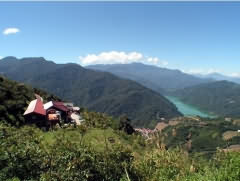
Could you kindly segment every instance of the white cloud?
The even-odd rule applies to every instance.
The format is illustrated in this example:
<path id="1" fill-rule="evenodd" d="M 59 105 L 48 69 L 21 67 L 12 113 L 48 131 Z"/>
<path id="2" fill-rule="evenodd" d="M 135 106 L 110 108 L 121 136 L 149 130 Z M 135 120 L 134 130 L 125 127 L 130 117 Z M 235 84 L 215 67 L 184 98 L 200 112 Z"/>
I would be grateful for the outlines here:
<path id="1" fill-rule="evenodd" d="M 3 56 L 0 56 L 0 60 L 3 59 Z"/>
<path id="2" fill-rule="evenodd" d="M 165 66 L 168 65 L 168 62 L 164 60 L 164 61 L 161 60 L 157 57 L 151 57 L 145 56 L 141 53 L 137 52 L 129 52 L 129 53 L 121 51 L 110 51 L 108 52 L 102 52 L 98 54 L 89 54 L 84 57 L 80 56 L 79 58 L 80 60 L 80 64 L 85 65 L 83 66 L 94 64 L 126 64 L 135 62 L 139 62 L 149 64 L 161 66 Z"/>
<path id="3" fill-rule="evenodd" d="M 182 70 L 184 73 L 193 74 L 200 74 L 205 75 L 213 73 L 222 73 L 222 71 L 217 69 L 211 68 L 207 69 L 196 69 Z"/>
<path id="4" fill-rule="evenodd" d="M 239 78 L 240 78 L 240 73 L 233 73 L 229 74 L 230 77 Z"/>
<path id="5" fill-rule="evenodd" d="M 20 32 L 20 29 L 16 28 L 6 28 L 3 32 L 4 35 L 16 34 L 16 33 Z"/>
<path id="6" fill-rule="evenodd" d="M 168 62 L 164 60 L 160 63 L 164 66 L 167 66 L 168 64 Z"/>
<path id="7" fill-rule="evenodd" d="M 236 73 L 229 73 L 228 71 L 228 73 L 222 70 L 211 68 L 207 69 L 196 69 L 182 70 L 182 72 L 190 74 L 194 74 L 207 75 L 213 73 L 217 73 L 221 74 L 225 76 L 236 78 L 240 78 L 240 73 L 234 72 Z"/>

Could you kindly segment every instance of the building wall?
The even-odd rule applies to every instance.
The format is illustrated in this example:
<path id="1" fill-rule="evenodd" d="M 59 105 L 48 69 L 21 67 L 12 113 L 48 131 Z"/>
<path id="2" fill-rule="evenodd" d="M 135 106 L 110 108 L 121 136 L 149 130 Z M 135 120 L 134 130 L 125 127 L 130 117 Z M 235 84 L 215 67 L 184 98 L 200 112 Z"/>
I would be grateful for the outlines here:
<path id="1" fill-rule="evenodd" d="M 46 116 L 40 115 L 41 114 L 32 113 L 24 116 L 27 124 L 34 124 L 39 127 L 46 127 L 47 125 Z"/>

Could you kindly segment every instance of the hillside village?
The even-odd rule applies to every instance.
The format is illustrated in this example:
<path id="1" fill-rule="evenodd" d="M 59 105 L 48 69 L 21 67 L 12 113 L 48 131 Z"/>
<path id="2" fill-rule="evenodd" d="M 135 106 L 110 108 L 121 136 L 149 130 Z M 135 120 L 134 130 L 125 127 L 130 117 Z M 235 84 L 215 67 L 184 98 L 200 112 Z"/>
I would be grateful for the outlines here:
<path id="1" fill-rule="evenodd" d="M 34 124 L 37 126 L 41 128 L 45 128 L 47 130 L 50 128 L 52 128 L 58 124 L 60 127 L 65 126 L 69 124 L 78 125 L 80 125 L 83 120 L 80 115 L 80 108 L 73 105 L 73 103 L 62 102 L 56 101 L 50 101 L 44 104 L 43 102 L 43 98 L 36 94 L 35 95 L 36 99 L 31 101 L 23 115 L 26 120 L 27 124 Z"/>

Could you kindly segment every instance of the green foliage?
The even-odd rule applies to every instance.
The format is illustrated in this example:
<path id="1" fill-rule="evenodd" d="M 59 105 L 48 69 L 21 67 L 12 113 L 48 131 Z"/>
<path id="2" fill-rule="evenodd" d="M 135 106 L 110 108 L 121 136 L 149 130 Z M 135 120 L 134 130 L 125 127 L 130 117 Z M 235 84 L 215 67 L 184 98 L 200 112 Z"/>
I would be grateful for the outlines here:
<path id="1" fill-rule="evenodd" d="M 224 148 L 230 145 L 239 144 L 239 137 L 235 137 L 230 140 L 223 140 L 223 134 L 227 131 L 237 131 L 240 127 L 240 126 L 236 125 L 221 118 L 215 118 L 211 119 L 205 118 L 199 118 L 199 121 L 192 119 L 182 118 L 178 124 L 173 126 L 169 126 L 163 130 L 161 136 L 164 140 L 164 142 L 168 148 L 174 148 L 180 146 L 185 149 L 192 153 L 201 152 L 207 155 L 211 155 L 216 152 L 217 148 Z M 188 144 L 189 142 L 189 146 L 187 146 Z"/>
<path id="2" fill-rule="evenodd" d="M 81 128 L 67 129 L 58 129 L 60 130 L 45 133 L 38 129 L 33 127 L 24 127 L 18 128 L 10 127 L 0 124 L 0 180 L 43 180 L 41 181 L 49 180 L 82 180 L 91 181 L 100 180 L 113 181 L 111 180 L 132 181 L 153 181 L 157 180 L 166 181 L 204 181 L 208 180 L 215 181 L 235 181 L 240 179 L 240 153 L 230 153 L 218 152 L 210 161 L 203 158 L 190 157 L 187 153 L 181 149 L 167 150 L 155 148 L 145 142 L 143 146 L 138 136 L 134 135 L 127 135 L 123 132 L 116 132 L 110 128 L 106 129 L 94 128 L 88 129 L 83 131 Z M 114 139 L 114 142 L 109 140 L 110 137 Z"/>
<path id="3" fill-rule="evenodd" d="M 18 178 L 21 180 L 36 180 L 39 176 L 40 172 L 45 169 L 42 164 L 43 159 L 45 155 L 41 143 L 40 145 L 41 139 L 39 136 L 36 136 L 38 130 L 33 128 L 27 128 L 21 129 L 21 131 L 14 128 L 10 128 L 0 125 L 0 180 L 6 180 L 10 178 Z"/>
<path id="4" fill-rule="evenodd" d="M 240 154 L 236 152 L 232 152 L 234 153 L 226 153 L 228 154 L 222 153 L 217 153 L 219 154 L 215 157 L 216 161 L 214 164 L 215 164 L 217 174 L 216 175 L 217 179 L 215 180 L 224 180 L 233 181 L 240 180 Z"/>
<path id="5" fill-rule="evenodd" d="M 0 180 L 6 180 L 10 178 L 18 178 L 21 180 L 94 180 L 120 180 L 125 173 L 125 170 L 130 170 L 130 168 L 133 158 L 131 150 L 118 143 L 113 144 L 110 148 L 106 143 L 102 151 L 97 151 L 94 146 L 90 144 L 85 144 L 73 141 L 68 136 L 68 131 L 53 132 L 53 137 L 51 143 L 45 141 L 44 133 L 36 128 L 29 127 L 25 127 L 18 129 L 8 127 L 1 125 L 0 130 Z"/>
<path id="6" fill-rule="evenodd" d="M 86 110 L 82 112 L 81 113 L 81 114 L 85 121 L 84 120 L 84 125 L 86 125 L 88 127 L 100 128 L 105 129 L 110 127 L 114 129 L 117 129 L 118 125 L 118 122 L 114 119 L 111 117 L 107 115 L 102 113 L 90 112 Z"/>
<path id="7" fill-rule="evenodd" d="M 131 125 L 131 120 L 125 115 L 124 115 L 120 117 L 119 126 L 119 130 L 121 130 L 128 134 L 133 134 L 135 131 Z"/>
<path id="8" fill-rule="evenodd" d="M 134 167 L 138 174 L 140 180 L 144 180 L 153 181 L 157 180 L 166 181 L 228 181 L 235 181 L 240 179 L 240 159 L 239 161 L 240 155 L 239 153 L 229 153 L 219 152 L 215 155 L 213 159 L 209 161 L 200 159 L 194 159 L 187 156 L 183 151 L 178 149 L 169 151 L 163 150 L 155 150 L 147 154 L 143 158 L 139 159 L 134 162 Z"/>
<path id="9" fill-rule="evenodd" d="M 174 180 L 178 180 L 186 175 L 190 174 L 190 169 L 192 165 L 191 160 L 187 157 L 185 153 L 180 150 L 167 151 L 165 150 L 155 150 L 151 152 L 146 154 L 142 159 L 136 161 L 134 166 L 136 167 L 137 171 L 142 179 L 143 180 L 160 180 L 165 181 Z"/>

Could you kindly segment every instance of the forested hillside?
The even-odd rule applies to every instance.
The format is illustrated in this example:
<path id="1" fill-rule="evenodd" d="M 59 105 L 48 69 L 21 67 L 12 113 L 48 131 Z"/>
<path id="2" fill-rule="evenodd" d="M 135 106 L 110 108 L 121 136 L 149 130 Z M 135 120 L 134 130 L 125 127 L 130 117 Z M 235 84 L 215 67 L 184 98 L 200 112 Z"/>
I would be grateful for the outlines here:
<path id="1" fill-rule="evenodd" d="M 46 102 L 52 100 L 60 100 L 59 98 L 53 95 L 49 94 L 44 91 L 27 86 L 22 83 L 20 83 L 6 79 L 5 77 L 0 76 L 0 103 L 1 101 L 0 110 L 0 122 L 4 122 L 15 126 L 21 126 L 25 124 L 25 120 L 24 119 L 23 114 L 29 103 L 34 99 L 35 99 L 35 93 L 41 95 Z"/>
<path id="2" fill-rule="evenodd" d="M 205 111 L 215 113 L 216 115 L 232 117 L 240 117 L 240 85 L 238 84 L 226 81 L 216 81 L 218 82 L 209 83 L 191 87 L 192 88 L 187 88 L 174 92 L 174 95 L 180 98 L 183 102 L 196 106 Z"/>
<path id="3" fill-rule="evenodd" d="M 3 74 L 12 79 L 28 83 L 35 87 L 42 88 L 68 101 L 71 101 L 80 106 L 82 106 L 94 111 L 106 113 L 116 117 L 125 114 L 130 118 L 133 119 L 133 124 L 137 126 L 154 126 L 157 121 L 156 119 L 160 117 L 170 118 L 181 115 L 181 114 L 174 105 L 161 95 L 149 89 L 144 87 L 137 83 L 129 80 L 119 78 L 109 73 L 95 71 L 86 69 L 76 64 L 57 64 L 47 61 L 42 58 L 26 58 L 19 60 L 13 57 L 8 57 L 0 61 L 0 63 L 0 70 Z"/>

